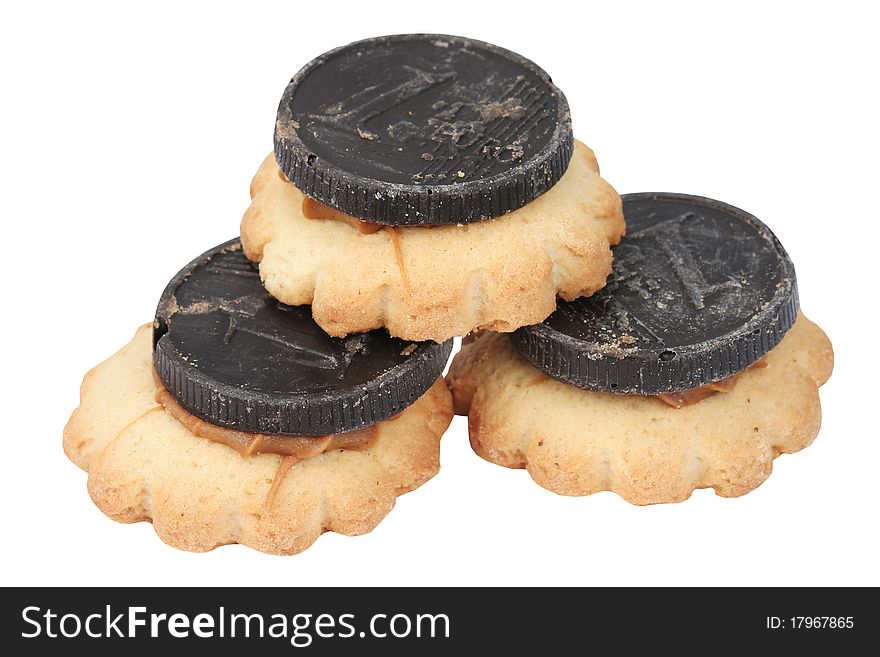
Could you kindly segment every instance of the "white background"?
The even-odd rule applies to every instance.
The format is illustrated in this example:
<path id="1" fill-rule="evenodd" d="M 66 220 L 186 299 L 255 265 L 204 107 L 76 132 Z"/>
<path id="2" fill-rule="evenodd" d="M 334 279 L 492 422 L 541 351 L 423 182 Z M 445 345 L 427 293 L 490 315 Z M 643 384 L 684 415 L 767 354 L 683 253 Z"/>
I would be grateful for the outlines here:
<path id="1" fill-rule="evenodd" d="M 2 343 L 2 554 L 0 584 L 452 585 L 684 584 L 880 584 L 877 559 L 878 477 L 880 470 L 877 309 L 878 227 L 878 17 L 867 3 L 734 3 L 724 12 L 707 4 L 525 3 L 363 1 L 351 5 L 304 1 L 231 7 L 177 3 L 19 3 L 0 18 L 0 199 L 4 232 Z M 796 263 L 804 311 L 830 335 L 836 350 L 836 372 L 822 392 L 824 427 L 812 448 L 776 461 L 771 479 L 746 497 L 730 500 L 700 490 L 683 504 L 638 508 L 607 492 L 585 498 L 561 498 L 534 485 L 525 472 L 502 469 L 476 458 L 467 444 L 465 419 L 457 418 L 443 440 L 441 473 L 399 505 L 372 533 L 355 539 L 328 533 L 299 557 L 271 557 L 236 545 L 194 555 L 164 546 L 148 524 L 119 525 L 102 516 L 86 494 L 86 476 L 61 453 L 61 430 L 77 401 L 81 375 L 130 339 L 136 327 L 150 319 L 166 281 L 192 257 L 237 233 L 251 177 L 270 148 L 277 101 L 289 78 L 307 61 L 330 48 L 364 37 L 401 32 L 453 33 L 491 41 L 531 58 L 550 72 L 571 103 L 576 135 L 595 149 L 604 175 L 620 192 L 676 190 L 719 198 L 756 214 L 775 230 Z"/>

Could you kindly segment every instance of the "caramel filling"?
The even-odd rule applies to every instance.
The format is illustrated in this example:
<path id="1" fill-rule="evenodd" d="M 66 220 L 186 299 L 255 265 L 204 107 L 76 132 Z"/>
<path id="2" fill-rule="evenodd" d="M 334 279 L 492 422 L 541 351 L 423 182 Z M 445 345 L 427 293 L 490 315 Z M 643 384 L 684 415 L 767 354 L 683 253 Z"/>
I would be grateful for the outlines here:
<path id="1" fill-rule="evenodd" d="M 157 386 L 155 398 L 168 412 L 194 435 L 226 445 L 234 449 L 244 456 L 262 453 L 276 453 L 292 459 L 291 465 L 301 460 L 337 449 L 362 450 L 370 447 L 379 435 L 375 424 L 363 429 L 342 433 L 323 436 L 308 436 L 250 433 L 218 426 L 194 416 L 177 403 L 154 373 Z"/>
<path id="2" fill-rule="evenodd" d="M 677 409 L 697 403 L 719 392 L 729 392 L 733 390 L 741 374 L 751 369 L 762 369 L 767 367 L 766 358 L 757 361 L 741 372 L 737 373 L 730 377 L 693 389 L 656 395 L 660 400 Z"/>
<path id="3" fill-rule="evenodd" d="M 542 372 L 536 375 L 523 383 L 522 386 L 526 388 L 535 386 L 549 379 L 550 377 Z"/>
<path id="4" fill-rule="evenodd" d="M 399 234 L 393 226 L 367 222 L 341 212 L 308 196 L 304 196 L 302 204 L 302 214 L 306 219 L 315 220 L 332 220 L 339 221 L 355 228 L 362 234 L 374 234 L 384 229 L 393 244 L 396 260 L 404 286 L 409 289 L 409 282 L 404 263 L 402 247 Z"/>
<path id="5" fill-rule="evenodd" d="M 373 234 L 383 229 L 388 227 L 381 224 L 375 224 L 360 220 L 319 202 L 309 196 L 305 196 L 302 205 L 302 214 L 306 219 L 319 220 L 331 220 L 340 221 L 355 228 L 362 234 Z"/>
<path id="6" fill-rule="evenodd" d="M 409 279 L 404 264 L 402 248 L 399 234 L 392 226 L 386 226 L 384 227 L 392 242 L 394 248 L 396 261 L 401 274 L 402 281 L 405 288 L 409 289 Z"/>
<path id="7" fill-rule="evenodd" d="M 293 466 L 300 460 L 293 456 L 284 456 L 278 466 L 271 485 L 264 503 L 264 509 L 269 512 L 287 475 Z"/>

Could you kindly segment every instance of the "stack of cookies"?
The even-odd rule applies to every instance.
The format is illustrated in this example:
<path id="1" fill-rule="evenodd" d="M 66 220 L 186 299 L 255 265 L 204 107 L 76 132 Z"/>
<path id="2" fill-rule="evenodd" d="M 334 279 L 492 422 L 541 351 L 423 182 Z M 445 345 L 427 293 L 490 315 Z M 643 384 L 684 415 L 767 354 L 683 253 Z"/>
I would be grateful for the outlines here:
<path id="1" fill-rule="evenodd" d="M 468 415 L 471 443 L 479 456 L 503 466 L 528 469 L 536 482 L 558 493 L 577 496 L 610 489 L 637 504 L 680 501 L 702 486 L 726 496 L 745 494 L 768 477 L 773 457 L 805 447 L 819 431 L 818 387 L 831 375 L 831 348 L 823 333 L 799 314 L 793 265 L 770 230 L 750 214 L 709 199 L 671 194 L 618 195 L 601 177 L 591 149 L 574 140 L 566 98 L 543 70 L 523 57 L 490 44 L 444 35 L 403 35 L 361 41 L 329 52 L 306 65 L 287 85 L 277 114 L 274 152 L 262 163 L 251 185 L 251 201 L 237 238 L 204 252 L 175 275 L 161 296 L 154 322 L 139 329 L 132 342 L 85 376 L 79 406 L 64 431 L 65 453 L 89 474 L 89 493 L 106 515 L 123 522 L 152 521 L 161 539 L 178 548 L 200 551 L 235 542 L 280 555 L 303 551 L 325 530 L 352 535 L 368 532 L 391 510 L 397 496 L 423 484 L 439 470 L 439 442 L 455 411 Z M 466 336 L 446 382 L 442 375 L 457 336 Z"/>

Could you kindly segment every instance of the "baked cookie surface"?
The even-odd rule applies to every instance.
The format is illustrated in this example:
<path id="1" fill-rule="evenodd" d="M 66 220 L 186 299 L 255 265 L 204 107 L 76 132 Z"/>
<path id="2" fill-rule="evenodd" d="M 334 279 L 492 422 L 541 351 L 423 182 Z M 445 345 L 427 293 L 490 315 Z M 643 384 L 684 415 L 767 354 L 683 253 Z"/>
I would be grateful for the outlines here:
<path id="1" fill-rule="evenodd" d="M 151 521 L 160 538 L 173 547 L 193 551 L 207 551 L 224 544 L 239 543 L 272 554 L 294 554 L 306 549 L 326 530 L 354 536 L 371 531 L 394 505 L 397 496 L 418 487 L 436 474 L 439 468 L 439 440 L 452 418 L 451 397 L 442 378 L 413 404 L 398 415 L 376 425 L 376 438 L 363 450 L 334 449 L 293 463 L 278 454 L 241 455 L 230 447 L 192 434 L 157 401 L 151 354 L 151 325 L 140 327 L 132 341 L 85 376 L 81 389 L 81 401 L 64 430 L 63 446 L 68 458 L 89 473 L 88 490 L 95 504 L 108 516 L 120 522 Z"/>
<path id="2" fill-rule="evenodd" d="M 801 315 L 780 343 L 766 355 L 766 367 L 741 371 L 734 388 L 684 408 L 674 409 L 657 398 L 586 391 L 554 380 L 537 370 L 516 353 L 506 335 L 480 333 L 456 355 L 448 377 L 457 413 L 467 414 L 471 446 L 485 460 L 511 468 L 525 468 L 538 484 L 558 494 L 576 496 L 611 490 L 635 505 L 684 501 L 696 488 L 713 488 L 720 497 L 737 497 L 754 489 L 770 475 L 773 459 L 781 453 L 793 453 L 808 446 L 818 433 L 821 417 L 818 388 L 828 380 L 833 366 L 832 346 L 821 329 Z"/>
<path id="3" fill-rule="evenodd" d="M 348 223 L 331 219 L 306 219 L 302 210 L 304 194 L 282 177 L 272 154 L 266 158 L 251 184 L 252 202 L 241 223 L 241 238 L 247 258 L 260 262 L 260 273 L 267 290 L 277 299 L 289 305 L 311 304 L 315 321 L 328 333 L 336 337 L 386 326 L 392 336 L 413 340 L 441 341 L 480 328 L 506 332 L 544 320 L 555 308 L 557 295 L 568 301 L 601 289 L 611 268 L 611 245 L 617 243 L 625 230 L 620 197 L 598 174 L 598 166 L 591 150 L 577 141 L 570 166 L 556 185 L 526 206 L 495 219 L 463 225 L 400 227 L 364 234 Z"/>

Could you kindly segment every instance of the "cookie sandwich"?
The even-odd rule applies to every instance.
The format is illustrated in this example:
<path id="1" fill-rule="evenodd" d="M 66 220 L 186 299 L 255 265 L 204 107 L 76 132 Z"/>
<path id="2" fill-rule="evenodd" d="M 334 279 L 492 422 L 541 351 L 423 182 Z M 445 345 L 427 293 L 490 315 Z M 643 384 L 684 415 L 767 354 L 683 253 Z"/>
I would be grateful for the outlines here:
<path id="1" fill-rule="evenodd" d="M 524 57 L 485 42 L 440 35 L 400 35 L 364 40 L 331 51 L 310 62 L 292 78 L 281 99 L 274 131 L 274 152 L 265 159 L 251 184 L 251 204 L 241 223 L 241 238 L 246 257 L 258 263 L 265 288 L 286 305 L 310 304 L 316 323 L 330 335 L 341 336 L 383 327 L 402 339 L 442 341 L 480 328 L 506 332 L 541 321 L 554 311 L 557 296 L 570 301 L 602 288 L 611 267 L 611 248 L 625 231 L 619 195 L 601 178 L 593 151 L 573 138 L 568 102 L 546 72 Z"/>
<path id="2" fill-rule="evenodd" d="M 98 508 L 120 522 L 150 521 L 164 542 L 184 550 L 203 551 L 237 542 L 272 554 L 293 554 L 308 548 L 325 530 L 350 535 L 367 533 L 393 508 L 397 496 L 419 487 L 439 470 L 439 440 L 452 418 L 451 396 L 441 376 L 453 343 L 407 342 L 377 330 L 333 339 L 313 322 L 309 307 L 291 307 L 269 296 L 236 238 L 197 257 L 170 281 L 161 298 L 154 322 L 139 328 L 132 341 L 86 375 L 81 388 L 81 401 L 64 430 L 64 450 L 71 460 L 89 473 L 88 490 Z"/>
<path id="3" fill-rule="evenodd" d="M 678 194 L 633 194 L 623 196 L 628 234 L 615 249 L 614 269 L 606 287 L 589 298 L 559 303 L 556 312 L 540 324 L 520 329 L 511 336 L 483 331 L 466 342 L 452 364 L 449 379 L 457 412 L 467 414 L 472 448 L 485 460 L 511 468 L 526 468 L 537 484 L 562 495 L 586 495 L 610 489 L 635 505 L 687 500 L 694 489 L 712 487 L 719 496 L 735 497 L 753 490 L 769 476 L 774 458 L 806 448 L 818 433 L 821 416 L 818 389 L 829 379 L 833 364 L 832 346 L 823 332 L 800 312 L 794 267 L 787 253 L 771 231 L 753 215 L 715 200 Z"/>

